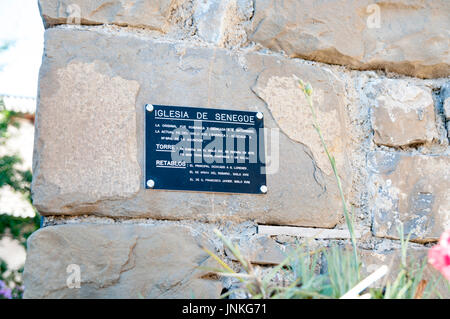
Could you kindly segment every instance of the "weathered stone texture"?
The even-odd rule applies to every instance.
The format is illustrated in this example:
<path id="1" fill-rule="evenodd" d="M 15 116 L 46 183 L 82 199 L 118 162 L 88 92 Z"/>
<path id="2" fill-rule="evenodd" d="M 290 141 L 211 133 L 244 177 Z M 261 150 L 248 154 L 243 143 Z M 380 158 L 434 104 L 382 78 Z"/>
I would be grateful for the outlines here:
<path id="1" fill-rule="evenodd" d="M 191 35 L 195 33 L 201 40 L 223 47 L 238 47 L 244 45 L 247 41 L 247 33 L 245 29 L 253 13 L 252 0 L 175 0 L 144 0 L 137 1 L 125 0 L 118 1 L 95 0 L 39 0 L 41 14 L 46 27 L 64 24 L 99 25 L 107 24 L 153 30 L 176 37 L 180 35 Z M 177 33 L 172 31 L 182 31 Z"/>
<path id="2" fill-rule="evenodd" d="M 444 77 L 450 74 L 449 46 L 450 42 L 447 32 L 450 28 L 450 4 L 445 0 L 431 1 L 409 0 L 394 0 L 374 2 L 370 0 L 358 1 L 330 1 L 322 2 L 302 0 L 303 1 L 249 0 L 194 0 L 116 1 L 94 0 L 39 0 L 41 14 L 46 25 L 73 24 L 95 25 L 108 24 L 123 26 L 140 27 L 166 33 L 178 26 L 189 34 L 195 34 L 205 41 L 224 47 L 234 47 L 245 46 L 250 40 L 270 49 L 283 51 L 292 56 L 329 63 L 346 65 L 358 69 L 383 69 L 409 75 L 426 78 Z"/>
<path id="3" fill-rule="evenodd" d="M 37 113 L 33 175 L 32 185 L 34 204 L 38 207 L 55 205 L 56 196 L 67 206 L 74 205 L 78 202 L 89 203 L 112 198 L 117 199 L 134 195 L 139 191 L 141 173 L 137 158 L 136 119 L 135 102 L 139 87 L 139 83 L 116 76 L 108 75 L 108 65 L 99 61 L 89 63 L 75 62 L 55 70 L 50 70 L 44 65 L 41 71 L 39 107 Z"/>
<path id="4" fill-rule="evenodd" d="M 271 238 L 267 236 L 256 236 L 249 238 L 241 239 L 233 241 L 233 244 L 237 245 L 238 249 L 242 256 L 248 261 L 255 264 L 266 265 L 275 265 L 281 263 L 288 255 L 285 251 L 284 246 L 278 244 Z M 226 249 L 226 254 L 231 260 L 237 261 L 237 259 L 230 250 Z"/>
<path id="5" fill-rule="evenodd" d="M 161 31 L 167 27 L 168 23 L 167 19 L 170 13 L 170 9 L 173 9 L 172 0 L 133 1 L 131 0 L 110 1 L 104 0 L 39 0 L 39 5 L 42 17 L 46 26 L 51 26 L 61 24 L 85 24 L 89 25 L 106 24 L 114 24 L 124 26 L 144 27 Z"/>
<path id="6" fill-rule="evenodd" d="M 50 216 L 56 226 L 47 226 L 34 233 L 28 241 L 28 256 L 24 273 L 26 298 L 189 298 L 214 298 L 219 296 L 222 285 L 204 269 L 212 260 L 200 247 L 209 244 L 210 223 L 219 224 L 248 260 L 259 265 L 272 266 L 282 262 L 298 240 L 307 242 L 308 248 L 329 246 L 331 240 L 349 240 L 349 231 L 336 224 L 343 222 L 341 201 L 332 169 L 313 124 L 311 110 L 293 75 L 313 85 L 317 121 L 342 179 L 347 200 L 353 204 L 358 220 L 356 236 L 364 247 L 377 247 L 377 251 L 362 251 L 363 273 L 368 274 L 384 263 L 391 267 L 391 275 L 397 273 L 399 262 L 398 250 L 384 251 L 383 245 L 398 237 L 397 227 L 402 224 L 415 243 L 412 255 L 423 260 L 427 251 L 419 243 L 436 241 L 444 229 L 450 228 L 450 158 L 443 132 L 450 124 L 450 84 L 444 79 L 422 80 L 370 72 L 349 71 L 345 68 L 291 58 L 296 57 L 364 70 L 384 70 L 422 78 L 450 76 L 449 31 L 450 2 L 445 0 L 328 1 L 290 0 L 137 0 L 38 0 L 46 29 L 44 58 L 40 73 L 33 166 L 32 196 L 34 205 L 43 216 Z M 260 195 L 148 190 L 144 189 L 144 107 L 145 103 L 264 112 L 264 127 L 274 130 L 265 138 L 270 170 L 267 176 L 268 194 Z M 81 289 L 69 289 L 67 267 L 70 263 L 81 266 Z M 66 24 L 79 24 L 91 26 L 59 26 Z M 279 129 L 279 141 L 272 134 Z M 226 248 L 224 254 L 235 259 Z M 209 222 L 205 226 L 193 221 Z M 236 229 L 236 222 L 245 222 Z"/>
<path id="7" fill-rule="evenodd" d="M 444 156 L 412 155 L 393 152 L 377 151 L 369 154 L 367 164 L 371 173 L 369 189 L 370 197 L 370 205 L 373 215 L 373 232 L 375 236 L 381 237 L 398 238 L 397 228 L 402 221 L 406 235 L 410 232 L 412 240 L 421 241 L 433 241 L 438 239 L 443 231 L 450 227 L 450 157 Z"/>
<path id="8" fill-rule="evenodd" d="M 375 80 L 371 82 L 365 87 L 366 95 L 370 98 L 372 127 L 374 131 L 374 142 L 379 145 L 383 145 L 395 147 L 430 143 L 434 140 L 438 140 L 438 133 L 435 121 L 435 109 L 431 89 L 426 87 L 420 87 L 412 84 L 406 80 L 394 79 L 385 79 L 381 80 Z"/>
<path id="9" fill-rule="evenodd" d="M 260 74 L 253 89 L 258 96 L 265 101 L 272 115 L 282 131 L 294 141 L 305 144 L 311 151 L 320 169 L 328 175 L 332 175 L 332 169 L 318 134 L 312 126 L 313 120 L 312 112 L 303 92 L 299 89 L 297 81 L 293 79 L 292 75 L 296 75 L 311 83 L 314 90 L 313 99 L 317 120 L 329 150 L 335 156 L 338 169 L 342 173 L 346 172 L 346 154 L 348 150 L 349 137 L 347 133 L 349 122 L 345 108 L 345 94 L 344 83 L 332 71 L 325 69 L 320 69 L 316 66 L 310 65 L 300 65 L 294 62 L 284 62 L 272 67 L 267 66 Z"/>
<path id="10" fill-rule="evenodd" d="M 329 63 L 346 65 L 358 69 L 383 69 L 422 78 L 434 78 L 448 76 L 450 72 L 450 40 L 448 34 L 450 27 L 450 3 L 445 0 L 432 1 L 404 0 L 374 1 L 370 0 L 356 1 L 351 0 L 339 1 L 329 1 L 289 0 L 285 1 L 269 0 L 255 0 L 255 10 L 248 36 L 250 40 L 277 51 L 282 50 L 289 55 Z M 379 12 L 379 25 L 377 19 L 377 12 Z"/>
<path id="11" fill-rule="evenodd" d="M 247 34 L 244 27 L 248 25 L 250 19 L 253 14 L 253 6 L 251 0 L 210 0 L 208 1 L 199 1 L 196 3 L 195 10 L 193 14 L 193 18 L 196 29 L 196 34 L 202 39 L 208 42 L 213 43 L 221 47 L 237 47 L 247 42 Z"/>
<path id="12" fill-rule="evenodd" d="M 40 229 L 28 239 L 28 255 L 24 271 L 25 289 L 25 298 L 196 298 L 219 298 L 221 291 L 221 285 L 218 281 L 206 279 L 207 272 L 198 267 L 211 267 L 209 255 L 200 248 L 204 245 L 208 246 L 208 239 L 195 230 L 187 226 L 166 223 L 155 225 L 139 225 L 125 224 L 119 225 L 79 224 L 51 226 Z M 80 288 L 68 289 L 67 280 L 71 273 L 67 273 L 67 267 L 72 264 L 79 265 L 81 277 Z"/>
<path id="13" fill-rule="evenodd" d="M 241 236 L 231 241 L 237 245 L 241 254 L 247 260 L 255 264 L 266 265 L 275 265 L 281 263 L 290 255 L 297 246 L 291 244 L 297 240 L 307 239 L 307 241 L 313 239 L 350 239 L 350 234 L 348 230 L 326 229 L 283 226 L 276 226 L 258 225 L 258 234 L 253 236 Z M 278 238 L 289 238 L 292 243 L 280 243 L 272 238 L 275 236 Z M 226 248 L 226 253 L 231 259 L 236 261 L 238 259 Z M 355 238 L 361 238 L 360 232 L 356 231 Z M 314 243 L 308 242 L 307 247 L 314 246 Z"/>
<path id="14" fill-rule="evenodd" d="M 340 203 L 336 184 L 325 160 L 313 137 L 315 133 L 305 105 L 288 101 L 299 97 L 294 91 L 292 73 L 313 83 L 322 98 L 333 102 L 318 106 L 325 118 L 322 129 L 333 134 L 329 138 L 339 166 L 347 168 L 350 154 L 346 132 L 346 116 L 343 99 L 345 92 L 333 71 L 324 72 L 317 66 L 263 54 L 232 55 L 227 50 L 196 47 L 100 32 L 53 28 L 46 31 L 46 47 L 44 63 L 41 73 L 35 160 L 36 175 L 33 184 L 33 196 L 36 206 L 43 215 L 92 213 L 109 216 L 143 216 L 161 219 L 232 220 L 252 220 L 263 223 L 323 227 L 333 227 L 341 217 Z M 265 127 L 286 129 L 276 103 L 282 103 L 301 125 L 287 121 L 287 136 L 280 132 L 278 171 L 268 176 L 268 194 L 261 196 L 152 191 L 143 189 L 143 112 L 145 103 L 168 105 L 180 105 L 262 111 L 265 115 Z M 345 182 L 350 182 L 348 170 L 341 170 Z M 260 97 L 264 98 L 274 113 L 274 119 Z M 277 92 L 276 97 L 269 97 L 271 92 Z M 328 83 L 334 79 L 335 83 L 332 88 Z M 267 140 L 269 155 L 271 147 Z"/>

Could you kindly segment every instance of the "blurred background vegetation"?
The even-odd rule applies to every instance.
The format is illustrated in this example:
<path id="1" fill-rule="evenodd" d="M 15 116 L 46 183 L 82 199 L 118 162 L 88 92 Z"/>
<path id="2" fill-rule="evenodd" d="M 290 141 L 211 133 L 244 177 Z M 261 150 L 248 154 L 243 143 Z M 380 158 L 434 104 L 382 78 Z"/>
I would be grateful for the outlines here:
<path id="1" fill-rule="evenodd" d="M 24 114 L 7 109 L 4 99 L 0 96 L 0 147 L 2 151 L 0 154 L 0 190 L 7 188 L 16 193 L 20 194 L 23 199 L 31 204 L 31 199 L 30 186 L 32 178 L 31 170 L 23 168 L 23 160 L 19 154 L 9 152 L 5 147 L 11 136 L 11 129 L 14 128 L 20 130 L 21 121 L 24 117 Z M 33 232 L 39 228 L 40 222 L 40 216 L 34 208 L 34 217 L 27 217 L 17 216 L 9 211 L 5 211 L 5 207 L 0 204 L 0 239 L 7 237 L 11 240 L 17 242 L 26 249 L 26 240 Z M 23 291 L 22 281 L 23 265 L 18 269 L 12 268 L 0 255 L 0 299 L 21 298 Z M 11 43 L 0 44 L 0 52 L 7 50 Z M 11 198 L 7 198 L 2 201 L 14 200 Z"/>

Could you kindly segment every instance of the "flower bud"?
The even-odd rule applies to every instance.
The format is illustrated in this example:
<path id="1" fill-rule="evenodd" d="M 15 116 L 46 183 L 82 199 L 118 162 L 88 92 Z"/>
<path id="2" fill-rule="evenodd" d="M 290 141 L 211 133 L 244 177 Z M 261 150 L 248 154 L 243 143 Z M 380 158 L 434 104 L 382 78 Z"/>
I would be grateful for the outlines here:
<path id="1" fill-rule="evenodd" d="M 306 95 L 311 96 L 313 91 L 312 87 L 310 83 L 307 83 L 304 90 L 306 94 Z"/>

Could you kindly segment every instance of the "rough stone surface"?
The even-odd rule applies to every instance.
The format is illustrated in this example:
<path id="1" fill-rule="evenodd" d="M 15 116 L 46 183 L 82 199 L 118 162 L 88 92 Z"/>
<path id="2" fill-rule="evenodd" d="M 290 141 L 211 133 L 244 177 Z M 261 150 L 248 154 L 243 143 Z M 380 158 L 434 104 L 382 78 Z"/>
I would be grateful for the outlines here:
<path id="1" fill-rule="evenodd" d="M 25 273 L 25 298 L 217 298 L 223 288 L 233 289 L 237 278 L 219 277 L 209 271 L 218 265 L 200 247 L 204 245 L 237 270 L 241 267 L 212 230 L 217 227 L 261 273 L 268 273 L 299 245 L 315 252 L 335 244 L 350 247 L 349 234 L 342 214 L 341 201 L 330 162 L 313 127 L 311 109 L 293 77 L 312 83 L 315 112 L 325 141 L 336 162 L 355 225 L 365 276 L 384 263 L 392 269 L 388 278 L 392 281 L 401 264 L 397 228 L 402 224 L 411 237 L 409 254 L 415 262 L 424 261 L 431 242 L 436 242 L 444 229 L 450 228 L 450 151 L 448 138 L 450 118 L 449 48 L 450 2 L 413 0 L 360 1 L 252 0 L 38 0 L 45 27 L 45 50 L 40 74 L 34 150 L 32 196 L 36 208 L 44 216 L 43 227 L 29 238 Z M 144 189 L 145 141 L 145 103 L 263 112 L 269 134 L 265 137 L 269 170 L 267 178 L 268 194 L 261 195 L 149 190 Z M 81 266 L 81 288 L 71 290 L 67 285 L 69 264 Z M 280 272 L 273 280 L 284 285 L 288 277 Z M 319 269 L 325 271 L 326 259 L 320 258 Z M 230 297 L 246 297 L 236 291 Z M 434 271 L 427 267 L 426 280 Z"/>
<path id="2" fill-rule="evenodd" d="M 365 89 L 367 96 L 371 99 L 372 109 L 371 119 L 374 132 L 374 142 L 379 145 L 384 145 L 393 147 L 406 146 L 427 143 L 431 143 L 434 139 L 438 140 L 438 133 L 435 122 L 435 109 L 431 89 L 424 87 L 415 86 L 405 80 L 395 79 L 386 79 L 382 80 L 375 80 L 369 83 Z"/>
<path id="3" fill-rule="evenodd" d="M 28 253 L 24 272 L 25 298 L 138 298 L 142 297 L 147 298 L 218 298 L 221 291 L 221 283 L 208 278 L 206 271 L 197 267 L 209 267 L 210 257 L 201 249 L 201 245 L 208 245 L 208 240 L 197 231 L 186 226 L 165 223 L 154 225 L 111 225 L 79 224 L 51 226 L 40 229 L 28 239 Z M 66 270 L 71 263 L 79 266 L 81 279 L 80 288 L 68 289 L 67 280 L 71 273 Z"/>
<path id="4" fill-rule="evenodd" d="M 228 2 L 226 1 L 207 1 L 203 2 L 200 2 L 198 8 L 195 13 L 193 17 L 197 22 L 197 34 L 203 39 L 209 42 L 215 43 L 219 43 L 220 39 L 222 35 L 221 24 L 223 17 L 226 11 Z"/>
<path id="5" fill-rule="evenodd" d="M 312 84 L 317 119 L 342 179 L 344 192 L 352 212 L 365 275 L 386 262 L 391 268 L 390 281 L 400 265 L 397 227 L 403 224 L 406 233 L 411 234 L 410 255 L 423 261 L 430 242 L 436 241 L 444 229 L 450 228 L 450 152 L 448 139 L 450 118 L 449 54 L 450 2 L 444 0 L 330 1 L 220 0 L 113 0 L 39 0 L 39 4 L 46 30 L 44 56 L 40 76 L 33 165 L 32 200 L 44 219 L 43 228 L 30 237 L 25 274 L 26 298 L 144 298 L 218 297 L 222 287 L 231 289 L 236 278 L 219 278 L 207 270 L 218 266 L 199 246 L 204 245 L 238 269 L 235 259 L 211 230 L 218 227 L 259 270 L 268 273 L 298 244 L 316 250 L 335 244 L 349 245 L 349 234 L 342 215 L 341 200 L 328 158 L 312 125 L 312 113 L 293 76 Z M 144 104 L 149 103 L 263 112 L 269 135 L 265 137 L 269 170 L 267 178 L 268 194 L 261 195 L 149 190 L 144 189 Z M 81 289 L 67 288 L 67 266 L 74 263 L 81 266 Z M 275 281 L 283 284 L 287 278 L 279 273 Z M 326 265 L 325 259 L 320 261 L 321 271 Z M 231 297 L 246 295 L 234 292 Z"/>
<path id="6" fill-rule="evenodd" d="M 282 50 L 289 55 L 329 63 L 346 65 L 358 69 L 382 69 L 423 78 L 433 78 L 449 76 L 450 72 L 449 38 L 447 33 L 450 28 L 450 3 L 445 0 L 432 1 L 404 0 L 374 1 L 370 0 L 356 1 L 351 0 L 339 1 L 329 1 L 289 0 L 280 2 L 276 0 L 255 0 L 255 11 L 248 37 L 252 41 L 259 43 L 263 46 L 275 50 Z"/>
<path id="7" fill-rule="evenodd" d="M 341 173 L 345 172 L 346 155 L 349 149 L 348 120 L 345 108 L 345 96 L 344 83 L 331 70 L 323 69 L 318 70 L 316 65 L 301 65 L 286 62 L 272 67 L 267 67 L 259 76 L 254 90 L 258 96 L 266 102 L 271 113 L 282 131 L 294 141 L 305 144 L 311 150 L 319 168 L 328 175 L 332 175 L 332 169 L 319 137 L 312 125 L 313 121 L 313 115 L 304 94 L 299 88 L 292 75 L 300 76 L 305 81 L 309 81 L 314 89 L 313 100 L 318 123 L 321 128 L 325 141 L 331 153 L 335 156 L 338 169 Z"/>
<path id="8" fill-rule="evenodd" d="M 410 232 L 412 240 L 421 241 L 434 241 L 438 239 L 443 231 L 450 227 L 450 158 L 445 156 L 410 155 L 394 152 L 377 151 L 369 154 L 367 164 L 371 173 L 371 178 L 369 187 L 370 197 L 370 205 L 373 216 L 373 232 L 375 236 L 381 237 L 398 238 L 397 228 L 402 221 L 406 235 Z"/>
<path id="9" fill-rule="evenodd" d="M 167 34 L 175 38 L 182 38 L 195 34 L 199 39 L 216 45 L 220 47 L 236 48 L 245 45 L 247 38 L 246 28 L 253 13 L 253 5 L 251 0 L 173 0 L 133 1 L 129 0 L 119 1 L 94 0 L 40 0 L 39 3 L 42 16 L 46 27 L 64 24 L 97 25 L 107 24 L 128 27 L 139 28 L 156 31 L 160 33 Z"/>
<path id="10" fill-rule="evenodd" d="M 197 30 L 196 34 L 205 41 L 216 44 L 221 47 L 227 47 L 231 48 L 241 46 L 247 42 L 247 35 L 244 26 L 248 25 L 248 21 L 251 17 L 253 13 L 252 0 L 211 0 L 209 1 L 198 1 L 193 14 L 193 19 Z"/>
<path id="11" fill-rule="evenodd" d="M 167 19 L 174 6 L 170 4 L 179 1 L 165 0 L 139 1 L 125 0 L 118 1 L 96 0 L 39 0 L 39 6 L 44 22 L 47 26 L 52 26 L 60 24 L 85 24 L 89 25 L 104 24 L 114 24 L 124 26 L 144 27 L 161 31 L 167 27 L 168 23 Z"/>
<path id="12" fill-rule="evenodd" d="M 265 265 L 275 265 L 280 263 L 288 256 L 285 252 L 284 246 L 277 244 L 274 240 L 267 236 L 255 236 L 248 239 L 242 239 L 235 241 L 237 245 L 240 252 L 244 258 L 252 263 L 256 264 Z M 238 259 L 226 248 L 226 255 L 235 262 Z"/>
<path id="13" fill-rule="evenodd" d="M 329 117 L 326 123 L 339 129 L 323 128 L 335 133 L 331 138 L 336 154 L 342 154 L 340 147 L 345 147 L 345 124 L 341 98 L 344 93 L 337 82 L 334 92 L 326 83 L 332 78 L 318 67 L 299 61 L 288 61 L 276 56 L 260 54 L 234 55 L 225 50 L 189 46 L 182 44 L 161 42 L 113 33 L 53 28 L 46 31 L 46 47 L 44 63 L 41 71 L 40 94 L 37 129 L 35 167 L 36 174 L 32 189 L 35 205 L 43 215 L 92 213 L 105 216 L 153 217 L 158 219 L 231 220 L 253 220 L 261 223 L 323 227 L 333 227 L 341 217 L 340 203 L 336 184 L 326 165 L 318 148 L 313 144 L 312 127 L 298 126 L 308 131 L 295 136 L 298 143 L 280 132 L 279 141 L 279 163 L 277 172 L 268 176 L 268 194 L 263 196 L 151 191 L 144 189 L 142 179 L 144 151 L 143 146 L 143 106 L 147 103 L 222 108 L 261 111 L 265 114 L 265 127 L 277 128 L 277 118 L 273 119 L 264 102 L 256 94 L 270 93 L 266 85 L 280 80 L 280 74 L 274 71 L 280 63 L 286 63 L 286 74 L 290 78 L 294 70 L 297 76 L 317 82 L 317 90 L 327 91 L 326 97 L 334 102 L 322 110 L 337 117 L 332 124 Z M 291 107 L 298 121 L 309 122 L 309 113 L 295 110 L 295 105 L 285 104 Z M 290 86 L 287 91 L 279 90 L 277 100 L 297 98 Z M 344 166 L 344 156 L 337 156 L 339 165 Z M 112 90 L 114 94 L 97 94 Z"/>
<path id="14" fill-rule="evenodd" d="M 235 48 L 249 46 L 249 40 L 272 50 L 283 51 L 289 55 L 328 63 L 341 64 L 358 69 L 381 69 L 424 78 L 444 77 L 450 75 L 449 38 L 446 32 L 450 27 L 449 19 L 450 7 L 448 1 L 394 0 L 374 2 L 370 0 L 356 1 L 351 0 L 318 2 L 302 1 L 251 0 L 181 0 L 133 1 L 129 0 L 113 1 L 97 0 L 93 1 L 81 0 L 39 0 L 39 6 L 46 27 L 63 24 L 75 24 L 92 25 L 109 24 L 142 28 L 153 30 L 166 34 L 179 28 L 185 36 L 195 34 L 202 40 L 223 47 Z"/>
<path id="15" fill-rule="evenodd" d="M 89 63 L 79 62 L 70 63 L 60 69 L 50 70 L 44 65 L 41 70 L 39 107 L 37 113 L 34 160 L 33 197 L 35 206 L 48 205 L 54 201 L 56 197 L 61 198 L 66 206 L 74 205 L 78 202 L 91 203 L 101 200 L 131 196 L 136 194 L 140 187 L 140 169 L 137 159 L 136 123 L 135 102 L 139 87 L 139 83 L 116 76 L 108 75 L 109 67 L 100 61 L 94 61 Z"/>

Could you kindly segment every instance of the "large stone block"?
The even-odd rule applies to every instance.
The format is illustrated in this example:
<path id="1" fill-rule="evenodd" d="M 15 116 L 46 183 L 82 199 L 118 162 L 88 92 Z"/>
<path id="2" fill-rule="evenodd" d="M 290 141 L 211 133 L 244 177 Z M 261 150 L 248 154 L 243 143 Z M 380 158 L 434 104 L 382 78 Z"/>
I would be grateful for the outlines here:
<path id="1" fill-rule="evenodd" d="M 107 74 L 108 66 L 104 63 L 98 63 L 71 63 L 64 69 L 49 70 L 45 64 L 41 69 L 40 92 L 40 106 L 37 111 L 36 131 L 35 140 L 37 144 L 34 154 L 34 165 L 33 170 L 36 175 L 33 185 L 35 203 L 38 207 L 43 202 L 50 204 L 58 197 L 68 205 L 78 201 L 87 203 L 112 198 L 121 198 L 134 195 L 140 190 L 140 169 L 137 159 L 136 119 L 135 102 L 139 87 L 138 82 Z"/>
<path id="2" fill-rule="evenodd" d="M 412 155 L 391 152 L 377 151 L 369 154 L 367 163 L 371 174 L 369 186 L 370 201 L 373 217 L 373 234 L 378 237 L 399 238 L 397 228 L 403 222 L 405 234 L 411 233 L 411 239 L 421 242 L 437 240 L 443 231 L 450 227 L 450 158 L 446 156 Z"/>
<path id="3" fill-rule="evenodd" d="M 396 147 L 430 143 L 434 140 L 438 140 L 439 136 L 436 126 L 434 102 L 430 88 L 417 86 L 412 84 L 406 80 L 394 79 L 386 79 L 382 80 L 376 80 L 369 82 L 365 88 L 365 92 L 371 100 L 371 113 L 372 127 L 374 131 L 374 142 L 379 145 L 383 145 Z"/>
<path id="4" fill-rule="evenodd" d="M 444 77 L 450 75 L 449 38 L 446 31 L 450 29 L 450 3 L 445 0 L 432 1 L 404 0 L 374 1 L 370 0 L 356 1 L 351 0 L 339 1 L 329 1 L 289 0 L 280 2 L 276 0 L 255 0 L 255 9 L 252 25 L 248 32 L 249 39 L 273 50 L 282 50 L 289 55 L 322 62 L 345 65 L 358 69 L 383 69 L 409 75 L 426 78 Z"/>
<path id="5" fill-rule="evenodd" d="M 92 0 L 39 0 L 39 6 L 44 23 L 48 26 L 52 26 L 60 24 L 85 24 L 89 25 L 108 24 L 112 24 L 124 26 L 144 27 L 161 31 L 167 27 L 167 19 L 173 6 L 171 6 L 173 1 L 169 0 L 136 1 L 128 0 L 122 1 Z"/>
<path id="6" fill-rule="evenodd" d="M 351 153 L 346 134 L 345 91 L 336 74 L 331 77 L 318 66 L 269 55 L 254 53 L 235 55 L 226 50 L 191 46 L 184 43 L 171 43 L 101 31 L 76 30 L 56 27 L 46 30 L 45 58 L 41 69 L 35 143 L 34 176 L 32 187 L 34 204 L 43 215 L 91 213 L 104 216 L 150 217 L 160 219 L 189 219 L 215 221 L 226 219 L 235 221 L 252 220 L 260 223 L 323 227 L 334 227 L 341 217 L 339 194 L 333 177 L 313 136 L 315 133 L 307 111 L 297 109 L 307 106 L 289 101 L 299 97 L 293 90 L 292 73 L 312 82 L 316 91 L 323 93 L 322 99 L 334 102 L 317 105 L 326 118 L 323 129 L 332 133 L 330 138 L 339 166 L 346 167 Z M 144 107 L 145 103 L 221 108 L 258 111 L 265 113 L 265 127 L 280 128 L 278 170 L 267 178 L 269 192 L 265 195 L 235 195 L 145 190 L 143 186 L 144 148 Z M 278 102 L 286 106 L 301 126 L 289 122 L 286 136 L 282 113 L 275 107 Z M 342 173 L 345 183 L 351 181 L 347 170 Z M 267 142 L 268 154 L 274 149 L 269 137 Z M 274 120 L 261 96 L 276 115 Z M 327 114 L 335 116 L 333 122 Z M 272 91 L 277 96 L 269 98 Z"/>
<path id="7" fill-rule="evenodd" d="M 71 224 L 46 227 L 35 232 L 28 240 L 28 251 L 24 274 L 25 298 L 193 298 L 219 298 L 221 291 L 221 285 L 217 280 L 208 279 L 207 272 L 198 267 L 211 267 L 209 255 L 200 248 L 210 246 L 208 239 L 189 226 L 178 225 L 174 223 L 159 223 L 157 224 L 122 224 L 118 225 L 104 224 Z M 80 286 L 76 289 L 76 274 L 74 270 L 78 265 L 80 272 Z"/>

